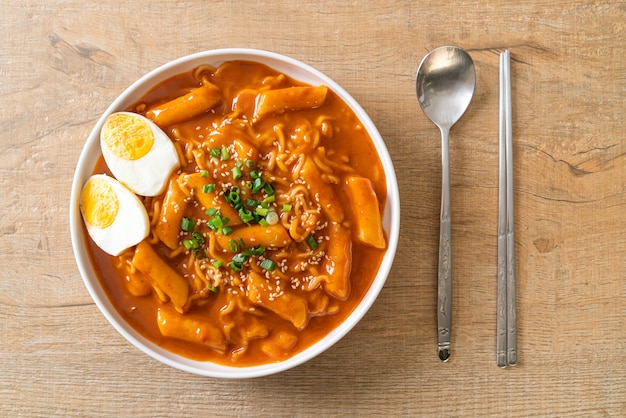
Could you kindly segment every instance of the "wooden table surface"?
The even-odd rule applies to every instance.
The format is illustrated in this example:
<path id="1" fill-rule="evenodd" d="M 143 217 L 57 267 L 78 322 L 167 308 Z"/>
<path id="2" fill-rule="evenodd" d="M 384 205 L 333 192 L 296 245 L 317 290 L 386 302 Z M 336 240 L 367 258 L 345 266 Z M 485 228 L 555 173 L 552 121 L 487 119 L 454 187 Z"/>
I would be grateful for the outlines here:
<path id="1" fill-rule="evenodd" d="M 516 6 L 506 0 L 449 2 L 439 0 L 346 2 L 242 1 L 2 1 L 0 7 L 0 331 L 0 416 L 421 416 L 626 416 L 626 3 L 620 0 L 541 0 Z M 306 62 L 332 77 L 359 101 L 379 128 L 395 164 L 402 202 L 401 234 L 395 264 L 379 299 L 355 329 L 331 349 L 304 365 L 270 377 L 233 381 L 196 376 L 162 365 L 133 347 L 109 325 L 88 294 L 74 261 L 68 226 L 70 186 L 78 156 L 95 121 L 120 92 L 145 73 L 173 59 L 199 51 L 227 47 L 251 47 L 278 52 Z M 441 159 L 439 131 L 420 111 L 414 88 L 416 68 L 427 51 L 449 43 L 468 49 L 477 66 L 477 89 L 468 111 L 451 132 L 451 184 L 453 251 L 453 357 L 444 365 L 437 359 L 435 316 Z M 500 370 L 495 363 L 498 148 L 498 54 L 508 48 L 512 56 L 519 366 Z"/>

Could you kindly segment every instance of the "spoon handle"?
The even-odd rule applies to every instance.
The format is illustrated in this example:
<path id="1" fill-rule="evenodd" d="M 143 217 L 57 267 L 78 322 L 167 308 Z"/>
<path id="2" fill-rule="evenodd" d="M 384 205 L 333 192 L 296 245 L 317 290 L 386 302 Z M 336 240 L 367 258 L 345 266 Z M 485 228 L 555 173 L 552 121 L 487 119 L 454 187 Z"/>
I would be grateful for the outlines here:
<path id="1" fill-rule="evenodd" d="M 438 268 L 438 301 L 437 305 L 438 331 L 438 353 L 439 359 L 443 362 L 447 362 L 450 356 L 450 346 L 452 302 L 452 292 L 451 269 L 452 260 L 451 245 L 450 197 L 449 141 L 449 128 L 441 127 L 442 141 L 442 188 L 441 201 L 440 224 L 439 259 Z"/>

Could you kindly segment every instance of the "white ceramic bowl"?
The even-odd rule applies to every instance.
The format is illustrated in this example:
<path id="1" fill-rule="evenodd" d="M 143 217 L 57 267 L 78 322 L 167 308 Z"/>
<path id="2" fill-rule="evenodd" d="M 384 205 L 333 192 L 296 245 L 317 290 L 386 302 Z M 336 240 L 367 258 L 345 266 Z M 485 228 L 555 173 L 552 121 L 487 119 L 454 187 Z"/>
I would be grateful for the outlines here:
<path id="1" fill-rule="evenodd" d="M 330 78 L 313 68 L 294 59 L 266 51 L 246 49 L 219 49 L 199 53 L 180 58 L 151 71 L 126 89 L 106 110 L 90 134 L 79 158 L 72 185 L 70 209 L 70 226 L 73 249 L 78 267 L 88 291 L 98 307 L 110 323 L 131 343 L 155 359 L 173 367 L 196 374 L 221 378 L 248 378 L 268 375 L 289 369 L 310 360 L 330 347 L 348 333 L 366 313 L 379 294 L 386 280 L 394 260 L 399 234 L 400 214 L 399 193 L 394 168 L 384 142 L 377 129 L 362 107 L 342 88 Z M 250 367 L 230 367 L 208 362 L 194 361 L 169 352 L 151 342 L 134 330 L 118 313 L 101 286 L 93 267 L 86 247 L 81 215 L 79 209 L 79 197 L 82 186 L 91 174 L 100 155 L 99 133 L 105 119 L 110 113 L 127 108 L 157 84 L 177 74 L 188 71 L 202 64 L 218 66 L 223 62 L 231 60 L 247 60 L 263 63 L 295 79 L 314 85 L 326 84 L 349 105 L 364 124 L 376 147 L 386 175 L 387 198 L 383 222 L 388 238 L 388 248 L 371 287 L 357 307 L 342 324 L 309 348 L 282 362 Z"/>

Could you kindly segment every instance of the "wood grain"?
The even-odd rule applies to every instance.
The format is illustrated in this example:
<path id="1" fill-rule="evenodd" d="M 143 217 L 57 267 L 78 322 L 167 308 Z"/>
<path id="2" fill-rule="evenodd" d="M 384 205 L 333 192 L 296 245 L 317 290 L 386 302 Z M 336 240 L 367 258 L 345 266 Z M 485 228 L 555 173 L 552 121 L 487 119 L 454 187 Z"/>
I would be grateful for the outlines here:
<path id="1" fill-rule="evenodd" d="M 0 329 L 0 415 L 5 416 L 544 416 L 624 416 L 626 412 L 626 141 L 626 4 L 617 0 L 505 2 L 382 1 L 355 2 L 227 1 L 97 2 L 29 1 L 0 3 L 0 78 Z M 73 260 L 68 223 L 71 176 L 86 138 L 99 116 L 121 91 L 146 72 L 170 60 L 193 52 L 224 47 L 252 47 L 283 53 L 317 67 L 347 89 L 369 113 L 385 139 L 398 175 L 402 206 L 401 233 L 396 262 L 378 301 L 354 330 L 331 349 L 310 362 L 279 375 L 244 381 L 224 381 L 191 375 L 160 364 L 131 346 L 110 326 L 89 297 Z M 435 316 L 440 179 L 440 133 L 420 111 L 414 92 L 415 71 L 426 51 L 443 44 L 456 44 L 469 50 L 477 66 L 477 91 L 469 110 L 451 132 L 451 182 L 453 253 L 453 358 L 445 365 L 437 360 Z M 498 122 L 498 52 L 511 49 L 513 90 L 519 366 L 500 370 L 495 361 Z"/>

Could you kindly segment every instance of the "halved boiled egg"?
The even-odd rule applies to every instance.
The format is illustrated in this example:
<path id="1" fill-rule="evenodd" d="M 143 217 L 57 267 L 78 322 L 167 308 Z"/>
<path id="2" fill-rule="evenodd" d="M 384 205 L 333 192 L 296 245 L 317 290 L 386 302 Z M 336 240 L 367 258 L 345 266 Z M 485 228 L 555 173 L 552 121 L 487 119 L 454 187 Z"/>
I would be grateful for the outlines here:
<path id="1" fill-rule="evenodd" d="M 139 195 L 146 196 L 155 196 L 160 194 L 164 191 L 171 173 L 180 166 L 178 155 L 170 138 L 153 122 L 147 118 L 138 114 L 127 112 L 117 112 L 108 116 L 101 131 L 100 140 L 103 156 L 113 175 L 122 183 Z"/>
<path id="2" fill-rule="evenodd" d="M 149 233 L 150 229 L 148 216 L 144 205 L 136 195 L 115 179 L 104 174 L 97 174 L 90 177 L 82 188 L 80 199 L 80 209 L 89 234 L 95 243 L 103 250 L 109 254 L 115 256 L 142 241 Z"/>

